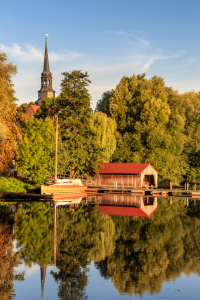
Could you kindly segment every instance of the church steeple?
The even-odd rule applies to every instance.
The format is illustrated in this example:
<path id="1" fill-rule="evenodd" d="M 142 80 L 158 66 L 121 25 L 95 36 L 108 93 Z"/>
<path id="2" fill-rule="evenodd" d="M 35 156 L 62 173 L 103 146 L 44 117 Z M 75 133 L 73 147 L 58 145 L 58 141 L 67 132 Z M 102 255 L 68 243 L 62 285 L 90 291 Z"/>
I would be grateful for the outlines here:
<path id="1" fill-rule="evenodd" d="M 49 68 L 48 51 L 47 46 L 47 36 L 45 39 L 45 50 L 44 61 L 44 65 L 43 72 L 47 72 L 50 71 Z"/>
<path id="2" fill-rule="evenodd" d="M 45 43 L 45 47 L 44 62 L 44 66 L 43 71 L 41 74 L 41 88 L 38 92 L 38 99 L 35 103 L 39 105 L 43 104 L 42 103 L 42 99 L 46 98 L 50 98 L 55 97 L 55 92 L 52 87 L 52 73 L 50 72 L 49 65 L 48 53 L 47 42 L 47 36 L 46 34 Z"/>

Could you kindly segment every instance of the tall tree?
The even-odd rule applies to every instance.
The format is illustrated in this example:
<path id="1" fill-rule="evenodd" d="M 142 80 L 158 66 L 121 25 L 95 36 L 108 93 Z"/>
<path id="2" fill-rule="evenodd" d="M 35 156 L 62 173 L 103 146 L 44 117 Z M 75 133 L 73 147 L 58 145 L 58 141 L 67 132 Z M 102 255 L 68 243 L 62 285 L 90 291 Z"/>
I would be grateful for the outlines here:
<path id="1" fill-rule="evenodd" d="M 96 113 L 92 115 L 92 120 L 91 125 L 93 129 L 96 133 L 96 141 L 101 149 L 101 154 L 103 162 L 110 162 L 113 154 L 116 149 L 116 123 L 114 119 L 107 117 L 107 115 L 101 112 L 96 112 Z"/>
<path id="2" fill-rule="evenodd" d="M 171 89 L 167 89 L 162 78 L 154 76 L 152 79 L 146 79 L 144 74 L 141 75 L 128 77 L 124 76 L 114 91 L 113 95 L 110 100 L 110 110 L 111 116 L 117 121 L 117 128 L 120 134 L 118 141 L 117 151 L 114 155 L 114 161 L 129 162 L 149 162 L 153 164 L 155 168 L 159 171 L 161 180 L 178 182 L 181 180 L 185 165 L 181 156 L 185 139 L 184 134 L 184 119 L 177 109 L 172 113 L 171 103 L 175 99 L 179 100 L 177 94 Z"/>
<path id="3" fill-rule="evenodd" d="M 44 120 L 40 119 L 38 120 L 31 117 L 24 125 L 24 132 L 23 141 L 18 145 L 17 156 L 18 159 L 17 164 L 17 169 L 19 173 L 24 174 L 30 173 L 31 179 L 34 183 L 39 184 L 44 182 L 48 179 L 48 175 L 54 173 L 54 165 L 55 143 L 55 131 L 53 121 L 48 118 Z"/>
<path id="4" fill-rule="evenodd" d="M 57 100 L 57 102 L 59 109 L 59 125 L 61 133 L 63 147 L 65 150 L 65 155 L 68 167 L 66 171 L 70 171 L 71 176 L 84 174 L 88 174 L 91 172 L 97 172 L 101 161 L 100 154 L 100 149 L 98 145 L 95 141 L 95 132 L 91 129 L 90 122 L 92 115 L 92 111 L 90 104 L 91 97 L 88 91 L 87 87 L 91 81 L 89 79 L 88 72 L 84 73 L 80 71 L 63 72 L 64 77 L 61 84 L 61 93 Z"/>
<path id="5" fill-rule="evenodd" d="M 185 128 L 186 142 L 184 146 L 184 153 L 185 157 L 188 161 L 189 166 L 187 170 L 187 174 L 186 179 L 193 182 L 200 182 L 200 92 L 197 93 L 193 91 L 182 95 L 183 105 L 183 109 L 185 116 Z"/>
<path id="6" fill-rule="evenodd" d="M 17 140 L 21 140 L 21 131 L 20 127 L 15 124 L 18 118 L 16 114 L 16 102 L 17 100 L 14 95 L 15 91 L 13 87 L 12 78 L 17 72 L 17 68 L 12 62 L 8 62 L 7 57 L 5 53 L 0 52 L 0 174 L 7 173 L 10 169 L 12 165 L 12 161 L 15 156 L 15 148 Z"/>
<path id="7" fill-rule="evenodd" d="M 110 100 L 113 95 L 113 91 L 107 91 L 102 94 L 102 98 L 101 99 L 97 101 L 97 103 L 96 107 L 95 112 L 102 112 L 106 114 L 110 117 L 111 116 L 110 109 Z"/>

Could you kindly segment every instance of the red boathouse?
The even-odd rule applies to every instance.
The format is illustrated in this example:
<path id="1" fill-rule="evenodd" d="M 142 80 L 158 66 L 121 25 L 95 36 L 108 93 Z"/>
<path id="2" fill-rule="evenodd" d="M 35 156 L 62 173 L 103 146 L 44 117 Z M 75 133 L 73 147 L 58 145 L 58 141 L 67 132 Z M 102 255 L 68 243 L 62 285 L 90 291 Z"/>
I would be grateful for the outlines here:
<path id="1" fill-rule="evenodd" d="M 97 179 L 98 183 L 102 185 L 115 186 L 113 185 L 117 183 L 117 187 L 122 187 L 120 186 L 129 187 L 135 187 L 140 188 L 145 187 L 148 185 L 152 186 L 157 187 L 158 175 L 158 171 L 149 163 L 102 163 L 101 166 L 102 166 L 99 171 L 100 177 L 101 178 Z"/>

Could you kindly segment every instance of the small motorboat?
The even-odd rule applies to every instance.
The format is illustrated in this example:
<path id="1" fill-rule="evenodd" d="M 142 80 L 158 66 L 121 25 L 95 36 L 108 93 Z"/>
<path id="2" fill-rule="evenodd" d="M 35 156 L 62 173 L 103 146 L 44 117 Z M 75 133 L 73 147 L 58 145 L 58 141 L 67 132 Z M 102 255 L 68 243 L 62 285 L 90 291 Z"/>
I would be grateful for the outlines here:
<path id="1" fill-rule="evenodd" d="M 49 185 L 41 185 L 41 194 L 52 194 L 67 193 L 71 193 L 84 192 L 87 190 L 87 186 L 83 186 L 83 185 L 80 179 L 60 179 L 62 180 L 56 179 L 56 183 Z"/>

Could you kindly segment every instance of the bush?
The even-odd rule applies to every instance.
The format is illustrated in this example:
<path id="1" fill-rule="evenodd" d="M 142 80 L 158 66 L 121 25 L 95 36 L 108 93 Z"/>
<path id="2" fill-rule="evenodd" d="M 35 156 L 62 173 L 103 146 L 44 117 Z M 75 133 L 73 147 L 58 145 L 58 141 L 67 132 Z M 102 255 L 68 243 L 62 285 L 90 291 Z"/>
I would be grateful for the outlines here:
<path id="1" fill-rule="evenodd" d="M 32 188 L 32 185 L 29 183 L 25 183 L 14 178 L 10 178 L 0 177 L 0 192 L 26 192 L 27 190 Z"/>

